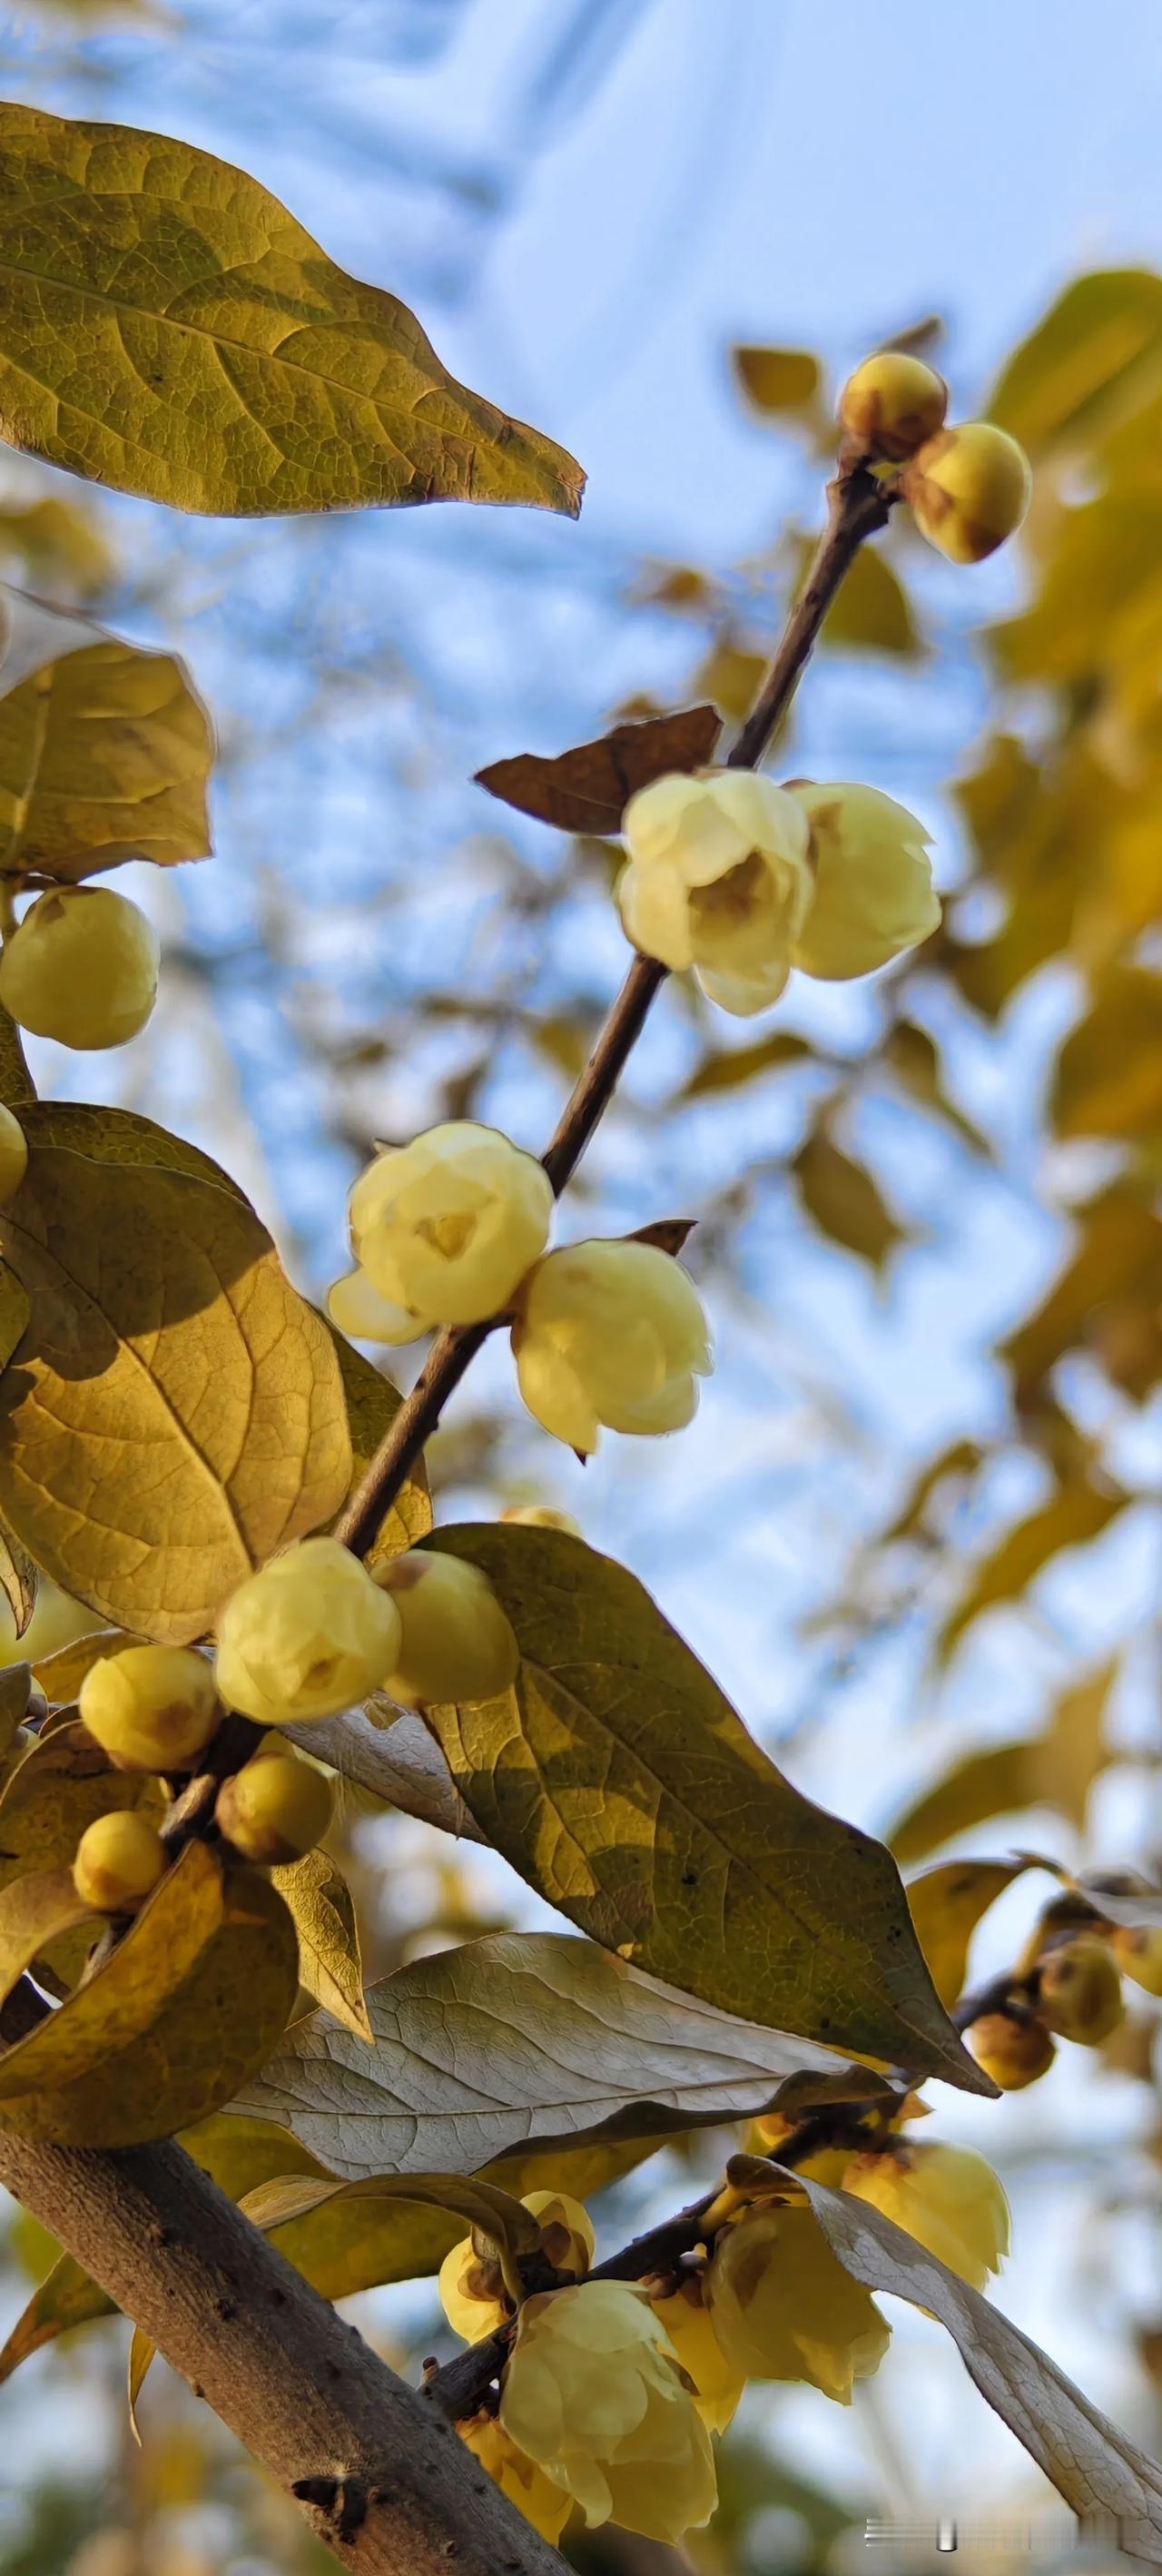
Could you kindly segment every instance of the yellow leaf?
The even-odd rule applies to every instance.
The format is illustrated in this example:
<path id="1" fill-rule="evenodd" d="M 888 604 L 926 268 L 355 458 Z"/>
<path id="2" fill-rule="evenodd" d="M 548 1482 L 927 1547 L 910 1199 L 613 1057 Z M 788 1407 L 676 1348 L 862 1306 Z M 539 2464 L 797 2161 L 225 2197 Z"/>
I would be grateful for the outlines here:
<path id="1" fill-rule="evenodd" d="M 907 1899 L 917 1935 L 942 2002 L 951 2010 L 965 1989 L 969 1948 L 975 1927 L 998 1897 L 1033 1863 L 1025 1855 L 1009 1861 L 964 1860 L 938 1864 L 907 1884 Z"/>
<path id="2" fill-rule="evenodd" d="M 94 1664 L 145 1640 L 132 1632 L 117 1628 L 97 1631 L 74 1640 L 36 1661 L 32 1668 L 35 1679 L 52 1706 L 59 1707 L 76 1701 L 84 1678 Z"/>
<path id="3" fill-rule="evenodd" d="M 8 557 L 32 579 L 60 585 L 70 594 L 90 597 L 108 586 L 117 575 L 117 559 L 90 507 L 52 495 L 22 507 L 0 507 L 0 561 Z"/>
<path id="4" fill-rule="evenodd" d="M 736 377 L 753 407 L 762 415 L 785 416 L 791 422 L 797 421 L 815 429 L 821 422 L 823 379 L 819 360 L 809 351 L 748 345 L 735 347 L 731 354 Z"/>
<path id="5" fill-rule="evenodd" d="M 1074 281 L 1031 335 L 1009 359 L 986 405 L 987 416 L 1010 431 L 1036 457 L 1059 445 L 1088 446 L 1128 408 L 1133 409 L 1162 389 L 1162 279 L 1146 269 L 1095 272 Z"/>
<path id="6" fill-rule="evenodd" d="M 266 2233 L 308 2215 L 324 2203 L 379 2202 L 396 2199 L 449 2212 L 490 2239 L 506 2258 L 514 2260 L 539 2250 L 541 2239 L 540 2225 L 519 2199 L 479 2177 L 416 2173 L 370 2177 L 352 2182 L 299 2175 L 272 2179 L 245 2196 L 240 2204 L 252 2221 Z"/>
<path id="7" fill-rule="evenodd" d="M 1048 1502 L 1011 1529 L 977 1568 L 964 1594 L 945 1622 L 936 1647 L 941 1661 L 947 1660 L 967 1627 L 989 1608 L 1020 1597 L 1054 1555 L 1096 1538 L 1126 1503 L 1127 1495 L 1119 1489 L 1106 1490 L 1080 1478 L 1060 1486 Z"/>
<path id="8" fill-rule="evenodd" d="M 137 2401 L 156 2352 L 156 2347 L 142 2329 L 135 2327 L 131 2339 L 127 2373 L 127 2397 L 130 2427 L 134 2439 L 140 2446 L 141 2436 L 137 2416 Z"/>
<path id="9" fill-rule="evenodd" d="M 1063 1137 L 1153 1138 L 1162 1135 L 1162 976 L 1141 967 L 1109 967 L 1097 984 L 1089 1013 L 1071 1030 L 1059 1053 L 1053 1075 L 1050 1114 L 1056 1133 Z"/>
<path id="10" fill-rule="evenodd" d="M 841 2050 L 941 2072 L 972 2090 L 975 2078 L 932 1995 L 894 1865 L 882 1846 L 805 1800 L 763 1754 L 715 1684 L 630 1574 L 565 1533 L 498 1524 L 439 1531 L 432 1543 L 479 1565 L 491 1581 L 521 1645 L 522 1666 L 514 1689 L 495 1700 L 427 1711 L 461 1793 L 488 1838 L 537 1890 L 605 1947 L 728 2012 L 744 2013 Z"/>
<path id="11" fill-rule="evenodd" d="M 78 618 L 10 590 L 0 596 L 0 870 L 9 877 L 32 873 L 75 884 L 135 857 L 166 865 L 206 856 L 211 846 L 205 795 L 215 744 L 208 714 L 177 657 L 133 646 Z"/>
<path id="12" fill-rule="evenodd" d="M 1018 1404 L 1027 1404 L 1065 1352 L 1080 1347 L 1094 1348 L 1113 1381 L 1140 1400 L 1148 1393 L 1162 1367 L 1162 1322 L 1158 1310 L 1157 1281 L 1162 1272 L 1162 1223 L 1148 1202 L 1116 1183 L 1076 1210 L 1077 1244 L 1040 1306 L 998 1346 L 998 1355 L 1013 1370 Z"/>
<path id="13" fill-rule="evenodd" d="M 982 1748 L 967 1755 L 910 1806 L 886 1839 L 902 1866 L 990 1818 L 1031 1806 L 1052 1806 L 1082 1830 L 1091 1784 L 1111 1756 L 1103 1742 L 1104 1714 L 1118 1665 L 1111 1663 L 1058 1695 L 1044 1732 L 1030 1738 Z"/>
<path id="14" fill-rule="evenodd" d="M 297 1993 L 298 1945 L 289 1913 L 275 1890 L 254 1871 L 230 1872 L 223 1886 L 221 1865 L 205 1844 L 188 1845 L 99 1971 L 0 2062 L 0 2123 L 27 2137 L 58 2144 L 122 2147 L 164 2136 L 217 2110 L 268 2054 L 285 2026 Z"/>
<path id="15" fill-rule="evenodd" d="M 105 1135 L 106 1160 L 59 1145 L 76 1128 L 53 1104 L 36 1104 L 25 1115 L 30 1168 L 18 1194 L 0 1213 L 0 1244 L 34 1304 L 30 1322 L 4 1381 L 7 1408 L 0 1433 L 0 1510 L 40 1564 L 105 1619 L 163 1642 L 181 1643 L 206 1633 L 223 1599 L 255 1566 L 335 1512 L 350 1482 L 350 1451 L 341 1383 L 330 1333 L 288 1284 L 265 1229 L 238 1196 L 192 1171 L 114 1158 L 124 1132 L 114 1121 Z M 141 1150 L 140 1120 L 127 1140 L 134 1158 Z"/>
<path id="16" fill-rule="evenodd" d="M 920 659 L 924 649 L 909 597 L 896 571 L 881 552 L 865 546 L 857 555 L 823 623 L 820 640 L 833 649 L 883 652 L 902 659 Z M 806 545 L 801 558 L 804 574 L 814 549 Z"/>
<path id="17" fill-rule="evenodd" d="M 272 1881 L 289 1908 L 299 1939 L 299 1980 L 314 2000 L 358 2037 L 372 2043 L 373 2036 L 364 2000 L 360 1949 L 352 1894 L 337 1865 L 318 1849 L 296 1862 L 273 1870 Z"/>
<path id="18" fill-rule="evenodd" d="M 551 441 L 498 411 L 448 377 L 411 312 L 390 293 L 347 277 L 260 183 L 187 143 L 111 124 L 73 122 L 18 104 L 0 109 L 0 256 L 6 275 L 0 350 L 0 413 L 9 442 L 98 481 L 187 509 L 236 516 L 442 499 L 527 503 L 577 514 L 583 477 L 573 460 Z"/>
<path id="19" fill-rule="evenodd" d="M 5 1999 L 24 1972 L 46 1946 L 59 1936 L 93 1920 L 93 1910 L 77 1896 L 70 1870 L 27 1874 L 9 1882 L 0 1894 L 0 2001 Z"/>
<path id="20" fill-rule="evenodd" d="M 820 1232 L 837 1245 L 858 1255 L 880 1273 L 896 1248 L 911 1238 L 890 1212 L 871 1173 L 839 1148 L 820 1126 L 813 1130 L 790 1166 L 807 1213 Z"/>

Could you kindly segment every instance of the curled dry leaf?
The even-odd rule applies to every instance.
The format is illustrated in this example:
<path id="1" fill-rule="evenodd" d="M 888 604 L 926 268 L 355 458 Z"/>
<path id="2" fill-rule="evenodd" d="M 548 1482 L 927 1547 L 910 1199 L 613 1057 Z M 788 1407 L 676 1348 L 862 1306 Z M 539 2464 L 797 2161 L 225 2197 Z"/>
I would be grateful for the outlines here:
<path id="1" fill-rule="evenodd" d="M 710 761 L 721 731 L 721 719 L 716 708 L 708 704 L 636 722 L 621 724 L 602 737 L 551 759 L 528 753 L 491 764 L 476 774 L 477 782 L 498 799 L 561 830 L 578 834 L 605 835 L 618 833 L 629 798 L 654 779 L 673 771 L 690 772 Z"/>

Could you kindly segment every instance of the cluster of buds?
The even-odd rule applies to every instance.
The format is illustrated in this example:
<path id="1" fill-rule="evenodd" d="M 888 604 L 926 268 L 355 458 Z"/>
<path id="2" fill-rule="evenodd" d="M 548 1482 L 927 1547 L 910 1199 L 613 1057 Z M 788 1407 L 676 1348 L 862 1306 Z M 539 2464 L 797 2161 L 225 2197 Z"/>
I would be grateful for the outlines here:
<path id="1" fill-rule="evenodd" d="M 255 1573 L 229 1598 L 219 1623 L 216 1665 L 217 1693 L 227 1705 L 269 1727 L 329 1718 L 383 1691 L 399 1705 L 413 1707 L 456 1701 L 481 1701 L 505 1692 L 516 1678 L 519 1659 L 516 1637 L 485 1576 L 473 1565 L 437 1550 L 411 1550 L 371 1572 L 337 1540 L 323 1536 L 306 1539 Z"/>
<path id="2" fill-rule="evenodd" d="M 527 2298 L 515 2311 L 487 2245 L 469 2238 L 446 2259 L 439 2287 L 450 2322 L 470 2342 L 509 2322 L 512 2336 L 500 2376 L 499 2401 L 458 2428 L 486 2467 L 545 2536 L 556 2543 L 573 2506 L 591 2526 L 612 2518 L 630 2530 L 673 2542 L 708 2520 L 717 2499 L 711 2437 L 728 2428 L 748 2379 L 807 2382 L 838 2402 L 850 2402 L 854 2383 L 875 2371 L 889 2346 L 890 2330 L 872 2297 L 835 2256 L 801 2187 L 771 2166 L 753 2194 L 727 2194 L 716 2230 L 679 2273 L 631 2282 L 588 2276 L 594 2238 L 585 2211 L 565 2196 L 536 2195 L 525 2202 L 553 2231 L 543 2241 L 565 2285 Z M 803 2167 L 875 2206 L 976 2288 L 998 2269 L 1009 2243 L 1008 2203 L 993 2170 L 973 2151 L 893 2138 L 877 2148 L 829 2150 Z"/>
<path id="3" fill-rule="evenodd" d="M 1033 483 L 1028 459 L 1017 441 L 997 425 L 983 420 L 947 426 L 948 387 L 938 373 L 918 357 L 896 350 L 883 350 L 863 362 L 845 386 L 839 407 L 850 459 L 877 468 L 902 468 L 902 492 L 925 539 L 957 564 L 975 564 L 987 558 L 1020 527 L 1028 508 Z"/>
<path id="4" fill-rule="evenodd" d="M 1070 1894 L 1046 1908 L 1010 1977 L 997 1979 L 965 2033 L 969 2048 L 1002 2092 L 1019 2090 L 1040 2079 L 1053 2064 L 1058 2039 L 1093 2048 L 1103 2046 L 1124 2019 L 1123 1973 L 1154 1995 L 1162 1993 L 1162 1928 L 1130 1928 L 1109 1922 L 1083 1897 Z"/>
<path id="5" fill-rule="evenodd" d="M 434 1327 L 508 1318 L 522 1397 L 544 1427 L 583 1455 L 596 1449 L 602 1428 L 652 1435 L 683 1427 L 697 1408 L 697 1381 L 711 1366 L 708 1325 L 696 1291 L 676 1260 L 656 1246 L 636 1240 L 595 1240 L 547 1251 L 554 1196 L 542 1165 L 495 1129 L 463 1120 L 435 1127 L 402 1148 L 382 1150 L 354 1186 L 350 1202 L 351 1241 L 358 1267 L 332 1289 L 328 1310 L 338 1327 L 364 1340 L 392 1344 Z"/>

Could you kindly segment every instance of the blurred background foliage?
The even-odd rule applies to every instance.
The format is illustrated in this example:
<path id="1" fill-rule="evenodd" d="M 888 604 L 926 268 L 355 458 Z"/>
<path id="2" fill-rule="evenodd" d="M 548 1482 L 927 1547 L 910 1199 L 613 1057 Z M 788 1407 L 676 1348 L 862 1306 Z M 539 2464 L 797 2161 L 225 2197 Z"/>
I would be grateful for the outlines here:
<path id="1" fill-rule="evenodd" d="M 490 1348 L 430 1453 L 443 1517 L 549 1500 L 642 1574 L 799 1785 L 887 1835 L 904 1866 L 1031 1845 L 1067 1863 L 1158 1865 L 1159 1376 L 1162 1372 L 1162 275 L 1112 264 L 1050 291 L 990 386 L 937 317 L 893 309 L 890 251 L 874 310 L 849 287 L 825 354 L 786 344 L 779 281 L 682 293 L 693 237 L 727 180 L 698 145 L 699 115 L 739 113 L 746 55 L 704 57 L 681 1 L 338 0 L 324 28 L 305 0 L 104 9 L 44 1 L 4 41 L 9 89 L 44 106 L 174 129 L 253 167 L 351 264 L 409 297 L 453 366 L 600 466 L 614 440 L 638 440 L 636 472 L 595 486 L 580 532 L 513 515 L 443 512 L 250 526 L 187 523 L 6 457 L 0 467 L 0 572 L 186 654 L 221 729 L 214 867 L 134 884 L 169 940 L 162 1011 L 130 1052 L 92 1064 L 38 1049 L 41 1081 L 146 1107 L 232 1165 L 315 1293 L 344 1265 L 343 1194 L 370 1141 L 468 1113 L 542 1140 L 623 969 L 606 845 L 566 840 L 484 799 L 472 771 L 522 747 L 552 753 L 622 717 L 710 697 L 734 720 L 750 699 L 818 524 L 837 382 L 865 345 L 900 325 L 952 376 L 955 410 L 987 409 L 1030 449 L 1037 490 L 1016 573 L 962 577 L 926 553 L 903 516 L 856 567 L 775 762 L 779 774 L 871 778 L 930 822 L 947 909 L 939 937 L 867 986 L 793 986 L 771 1020 L 740 1028 L 672 985 L 571 1199 L 574 1233 L 696 1214 L 689 1258 L 715 1316 L 720 1366 L 695 1430 L 663 1453 L 615 1446 L 583 1475 L 514 1406 L 502 1354 Z M 1162 2325 L 1153 2010 L 1144 1997 L 1100 2056 L 1066 2050 L 1048 2081 L 1002 2106 L 936 2102 L 941 2127 L 989 2153 L 1014 2197 L 1018 2250 L 1000 2298 L 1149 2449 L 1159 2443 Z M 159 2368 L 143 2401 L 140 2452 L 123 2408 L 124 2332 L 100 2326 L 42 2356 L 8 2392 L 0 2551 L 3 2576 L 253 2576 L 325 2563 L 207 2415 Z M 922 2320 L 901 2310 L 891 2360 L 847 2419 L 811 2391 L 753 2392 L 724 2456 L 722 2514 L 690 2547 L 699 2576 L 811 2576 L 865 2564 L 864 2514 L 1037 2513 L 1041 2483 Z M 502 1865 L 416 1825 L 351 1809 L 344 1824 L 373 1975 L 442 1942 L 536 1915 Z M 640 244 L 616 179 L 663 62 L 678 147 Z M 616 2186 L 608 2238 L 660 2210 L 716 2159 L 704 2137 Z M 360 2324 L 410 2368 L 444 2333 L 423 2286 L 359 2301 Z M 675 2553 L 593 2534 L 574 2553 L 592 2576 L 672 2576 Z M 1014 1956 L 1036 1902 L 1022 1880 L 983 1927 L 980 1966 Z M 51 2251 L 19 2214 L 6 2241 L 11 2316 Z M 714 390 L 696 454 L 679 410 L 689 369 Z M 538 195 L 546 165 L 564 173 L 567 239 Z M 540 265 L 527 224 L 549 222 Z"/>

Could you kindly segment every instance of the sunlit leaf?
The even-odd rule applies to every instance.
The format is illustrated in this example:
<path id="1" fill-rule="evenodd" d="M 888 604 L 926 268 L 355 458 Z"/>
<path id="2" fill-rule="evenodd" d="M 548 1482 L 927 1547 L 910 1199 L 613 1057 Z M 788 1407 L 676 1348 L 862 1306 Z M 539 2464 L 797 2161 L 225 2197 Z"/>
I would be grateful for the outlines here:
<path id="1" fill-rule="evenodd" d="M 0 110 L 0 254 L 7 276 L 0 350 L 0 419 L 9 442 L 92 479 L 186 509 L 237 516 L 445 499 L 525 503 L 577 514 L 583 476 L 565 451 L 469 392 L 446 374 L 412 313 L 390 293 L 347 277 L 259 182 L 187 143 L 110 124 L 72 122 L 20 104 Z"/>
<path id="2" fill-rule="evenodd" d="M 1054 1556 L 1096 1538 L 1127 1503 L 1127 1495 L 1117 1488 L 1109 1489 L 1079 1478 L 1060 1486 L 1048 1502 L 1010 1529 L 974 1572 L 968 1586 L 942 1626 L 938 1642 L 938 1655 L 946 1660 L 965 1631 L 985 1610 L 1020 1597 Z"/>
<path id="3" fill-rule="evenodd" d="M 1025 1854 L 1006 1861 L 966 1859 L 936 1865 L 908 1883 L 907 1896 L 915 1928 L 942 2002 L 951 2009 L 965 1989 L 969 1949 L 976 1926 L 999 1896 L 1030 1866 L 1039 1865 Z"/>
<path id="4" fill-rule="evenodd" d="M 1149 270 L 1098 271 L 1076 279 L 1008 362 L 987 401 L 987 416 L 1009 430 L 1036 457 L 1060 443 L 1077 447 L 1093 439 L 1126 409 L 1162 392 L 1162 279 Z"/>
<path id="5" fill-rule="evenodd" d="M 1091 1010 L 1068 1035 L 1057 1057 L 1049 1112 L 1056 1132 L 1063 1137 L 1162 1137 L 1162 976 L 1142 967 L 1109 968 L 1097 986 Z"/>
<path id="6" fill-rule="evenodd" d="M 565 1533 L 511 1525 L 439 1530 L 431 1544 L 469 1558 L 488 1575 L 519 1640 L 523 1663 L 514 1690 L 492 1701 L 427 1711 L 461 1793 L 488 1839 L 535 1888 L 601 1944 L 728 2012 L 743 2012 L 829 2045 L 973 2080 L 931 1994 L 894 1866 L 881 1846 L 807 1801 L 763 1754 L 715 1684 L 632 1575 Z"/>
<path id="7" fill-rule="evenodd" d="M 370 2042 L 372 2033 L 364 2001 L 359 1941 L 351 1892 L 338 1867 L 321 1851 L 313 1850 L 298 1861 L 273 1870 L 272 1879 L 292 1915 L 299 1943 L 299 1980 L 315 2001 L 358 2037 Z"/>
<path id="8" fill-rule="evenodd" d="M 826 1239 L 856 1254 L 877 1272 L 882 1271 L 896 1249 L 909 1239 L 908 1230 L 897 1223 L 870 1171 L 840 1148 L 821 1125 L 813 1129 L 790 1166 L 806 1213 Z"/>
<path id="9" fill-rule="evenodd" d="M 5 1998 L 40 1951 L 62 1935 L 93 1919 L 93 1909 L 78 1897 L 70 1870 L 28 1874 L 11 1880 L 0 1893 L 0 2002 Z"/>
<path id="10" fill-rule="evenodd" d="M 454 1784 L 444 1756 L 418 1715 L 399 1711 L 378 1695 L 368 1703 L 368 1713 L 353 1711 L 331 1719 L 285 1728 L 287 1735 L 373 1799 L 460 1838 L 479 1843 L 482 1835 Z"/>
<path id="11" fill-rule="evenodd" d="M 182 663 L 173 655 L 139 648 L 71 615 L 11 590 L 0 592 L 0 873 L 12 877 L 32 872 L 66 883 L 77 883 L 136 856 L 166 865 L 205 856 L 211 847 L 205 792 L 215 750 L 211 723 Z"/>
<path id="12" fill-rule="evenodd" d="M 314 1527 L 338 1507 L 350 1480 L 350 1453 L 341 1383 L 331 1335 L 288 1283 L 266 1232 L 241 1198 L 189 1170 L 95 1157 L 57 1140 L 75 1134 L 74 1114 L 39 1103 L 26 1112 L 29 1174 L 0 1217 L 0 1242 L 34 1309 L 0 1396 L 0 1509 L 20 1539 L 49 1573 L 106 1619 L 163 1641 L 181 1642 L 205 1633 L 225 1595 L 275 1549 Z M 114 1154 L 124 1132 L 114 1121 L 104 1141 Z"/>

